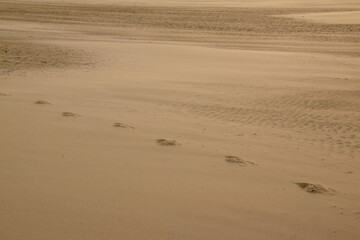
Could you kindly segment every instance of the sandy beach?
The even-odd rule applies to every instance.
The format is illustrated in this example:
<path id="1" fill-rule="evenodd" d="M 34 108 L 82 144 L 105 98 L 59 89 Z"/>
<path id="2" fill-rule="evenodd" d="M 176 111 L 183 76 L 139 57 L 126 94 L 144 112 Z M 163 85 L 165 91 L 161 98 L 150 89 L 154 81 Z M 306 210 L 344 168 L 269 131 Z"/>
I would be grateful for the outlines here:
<path id="1" fill-rule="evenodd" d="M 360 239 L 360 2 L 351 0 L 307 1 L 286 0 L 229 1 L 111 0 L 40 0 L 0 1 L 0 239 L 8 240 L 149 239 L 255 239 L 329 239 Z"/>

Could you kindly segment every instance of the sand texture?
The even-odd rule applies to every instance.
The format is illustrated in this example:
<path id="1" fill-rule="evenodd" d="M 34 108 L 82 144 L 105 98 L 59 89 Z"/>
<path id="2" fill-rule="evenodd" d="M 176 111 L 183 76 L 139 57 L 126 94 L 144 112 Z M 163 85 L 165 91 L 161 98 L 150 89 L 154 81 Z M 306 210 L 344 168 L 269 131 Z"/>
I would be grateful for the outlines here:
<path id="1" fill-rule="evenodd" d="M 360 239 L 360 42 L 359 1 L 335 0 L 299 1 L 294 0 L 222 1 L 134 1 L 96 0 L 92 1 L 30 0 L 18 1 L 0 0 L 0 240 L 21 240 L 178 239 L 232 239 L 285 239 Z"/>
<path id="2" fill-rule="evenodd" d="M 301 20 L 309 21 L 318 23 L 335 24 L 345 24 L 343 25 L 352 24 L 360 24 L 360 11 L 355 11 L 343 12 L 339 11 L 341 12 L 326 12 L 314 13 L 296 14 L 290 15 L 287 17 L 292 17 Z"/>

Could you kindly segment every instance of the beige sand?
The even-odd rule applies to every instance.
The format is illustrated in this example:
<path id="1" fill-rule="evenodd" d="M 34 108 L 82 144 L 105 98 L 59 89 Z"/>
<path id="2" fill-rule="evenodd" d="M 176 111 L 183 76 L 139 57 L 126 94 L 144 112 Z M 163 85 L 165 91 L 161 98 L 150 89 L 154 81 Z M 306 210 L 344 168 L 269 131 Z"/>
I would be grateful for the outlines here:
<path id="1" fill-rule="evenodd" d="M 327 24 L 272 16 L 351 10 L 322 8 L 294 9 L 276 0 L 277 8 L 239 8 L 128 6 L 69 5 L 43 4 L 0 1 L 0 228 L 0 239 L 12 240 L 67 239 L 307 239 L 360 239 L 360 204 L 360 59 L 360 26 L 355 24 Z"/>
<path id="2" fill-rule="evenodd" d="M 360 24 L 360 11 L 349 11 L 347 12 L 333 12 L 319 13 L 315 13 L 299 14 L 289 15 L 289 17 L 293 17 L 298 19 L 320 23 L 333 24 Z"/>
<path id="3" fill-rule="evenodd" d="M 15 0 L 18 2 L 35 2 L 69 3 L 99 4 L 115 4 L 138 5 L 148 5 L 152 6 L 156 5 L 167 6 L 208 6 L 225 7 L 223 6 L 232 7 L 281 7 L 279 8 L 288 7 L 300 7 L 304 8 L 313 7 L 320 8 L 329 7 L 333 8 L 346 7 L 359 7 L 359 0 L 218 0 L 151 0 Z"/>

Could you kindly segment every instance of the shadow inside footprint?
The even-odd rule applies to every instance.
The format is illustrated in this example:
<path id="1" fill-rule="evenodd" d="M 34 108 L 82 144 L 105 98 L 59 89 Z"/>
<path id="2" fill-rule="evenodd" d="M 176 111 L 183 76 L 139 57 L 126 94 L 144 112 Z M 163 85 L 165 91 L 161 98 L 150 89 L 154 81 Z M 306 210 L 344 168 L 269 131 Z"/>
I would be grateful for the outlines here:
<path id="1" fill-rule="evenodd" d="M 4 97 L 8 96 L 10 96 L 4 93 L 0 93 L 0 96 Z"/>
<path id="2" fill-rule="evenodd" d="M 173 146 L 180 145 L 177 141 L 173 140 L 161 139 L 156 139 L 157 144 L 158 144 L 162 146 Z"/>
<path id="3" fill-rule="evenodd" d="M 44 100 L 39 100 L 34 103 L 36 104 L 43 105 L 50 104 L 50 103 Z"/>
<path id="4" fill-rule="evenodd" d="M 298 183 L 294 183 L 297 185 L 305 191 L 311 193 L 317 193 L 333 195 L 335 194 L 335 190 L 333 189 L 327 188 L 324 186 L 319 184 L 315 184 L 303 182 L 296 182 Z"/>
<path id="5" fill-rule="evenodd" d="M 128 129 L 136 129 L 134 127 L 129 125 L 117 122 L 112 126 L 116 127 Z"/>
<path id="6" fill-rule="evenodd" d="M 71 112 L 64 112 L 61 114 L 65 117 L 74 117 L 81 116 L 79 114 Z"/>
<path id="7" fill-rule="evenodd" d="M 225 156 L 225 161 L 231 164 L 236 164 L 244 167 L 248 165 L 256 165 L 255 163 L 241 159 L 240 157 L 234 156 Z"/>

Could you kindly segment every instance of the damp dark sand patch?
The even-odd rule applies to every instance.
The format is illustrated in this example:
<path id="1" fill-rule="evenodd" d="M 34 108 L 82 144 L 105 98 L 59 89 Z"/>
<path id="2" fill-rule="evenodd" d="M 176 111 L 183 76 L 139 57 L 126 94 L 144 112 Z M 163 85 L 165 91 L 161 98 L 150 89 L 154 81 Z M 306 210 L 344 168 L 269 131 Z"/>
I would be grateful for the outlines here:
<path id="1" fill-rule="evenodd" d="M 336 191 L 334 189 L 328 188 L 320 184 L 315 184 L 303 182 L 296 182 L 295 184 L 301 188 L 305 191 L 309 193 L 316 193 L 323 194 L 334 195 Z"/>
<path id="2" fill-rule="evenodd" d="M 38 42 L 32 42 L 24 41 L 18 38 L 8 37 L 6 31 L 0 30 L 0 74 L 8 74 L 17 71 L 32 69 L 38 69 L 43 70 L 52 68 L 61 69 L 65 69 L 71 67 L 87 66 L 92 64 L 91 60 L 92 56 L 84 50 L 67 48 L 56 45 Z"/>
<path id="3" fill-rule="evenodd" d="M 176 146 L 181 144 L 179 143 L 178 142 L 174 140 L 160 139 L 156 139 L 156 143 L 161 146 Z"/>
<path id="4" fill-rule="evenodd" d="M 319 52 L 355 56 L 360 56 L 357 46 L 359 39 L 360 24 L 331 24 L 315 23 L 277 16 L 308 13 L 317 13 L 350 11 L 354 9 L 326 8 L 245 8 L 223 7 L 219 8 L 199 7 L 141 6 L 95 4 L 37 4 L 12 1 L 0 2 L 0 20 L 58 24 L 75 26 L 80 27 L 80 31 L 84 31 L 93 34 L 100 34 L 111 35 L 128 38 L 121 29 L 128 28 L 149 31 L 138 31 L 137 38 L 157 40 L 164 40 L 191 41 L 198 43 L 203 42 L 203 36 L 208 35 L 206 43 L 217 47 L 275 51 Z M 337 45 L 339 42 L 352 44 L 340 50 Z M 90 26 L 99 28 L 95 32 L 86 28 Z M 275 40 L 270 44 L 261 40 Z M 322 44 L 324 42 L 336 44 L 334 45 Z M 219 42 L 218 36 L 221 36 L 221 42 Z M 295 47 L 293 41 L 297 41 Z"/>
<path id="5" fill-rule="evenodd" d="M 229 156 L 225 156 L 225 161 L 228 163 L 232 164 L 236 164 L 244 167 L 250 165 L 256 165 L 256 163 L 249 161 L 247 161 L 241 158 L 236 156 L 232 156 L 228 155 Z"/>
<path id="6" fill-rule="evenodd" d="M 311 23 L 304 21 L 298 21 L 292 18 L 274 17 L 280 15 L 312 13 L 338 12 L 340 9 L 326 8 L 244 8 L 223 7 L 219 8 L 198 7 L 144 6 L 112 5 L 100 4 L 96 5 L 82 4 L 31 4 L 8 2 L 0 3 L 0 20 L 13 20 L 28 21 L 46 23 L 56 23 L 98 26 L 126 27 L 130 26 L 145 29 L 159 30 L 163 31 L 168 30 L 172 32 L 203 33 L 217 33 L 230 36 L 234 35 L 250 37 L 255 36 L 268 37 L 266 38 L 279 36 L 286 37 L 321 36 L 330 37 L 336 35 L 341 39 L 351 36 L 358 40 L 357 34 L 360 28 L 357 24 L 338 25 L 318 24 Z M 346 10 L 350 11 L 353 9 L 341 9 L 342 11 Z"/>

